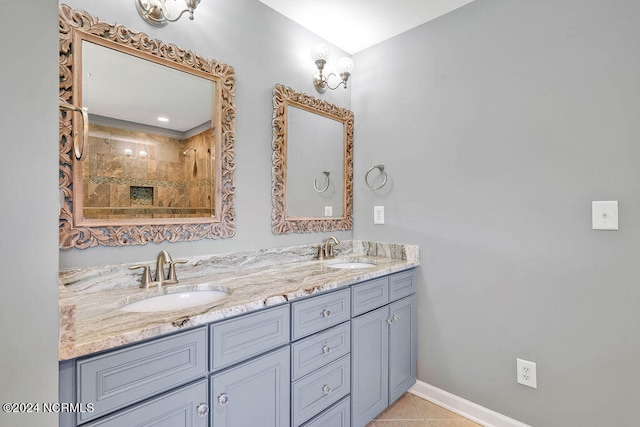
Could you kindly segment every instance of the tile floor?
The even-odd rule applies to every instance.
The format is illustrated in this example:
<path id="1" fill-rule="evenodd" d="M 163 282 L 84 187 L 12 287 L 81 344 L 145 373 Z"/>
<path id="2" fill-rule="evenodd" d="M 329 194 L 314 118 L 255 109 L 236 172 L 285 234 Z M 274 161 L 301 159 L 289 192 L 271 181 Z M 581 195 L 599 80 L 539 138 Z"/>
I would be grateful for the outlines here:
<path id="1" fill-rule="evenodd" d="M 409 393 L 406 393 L 400 398 L 390 407 L 373 420 L 367 427 L 479 427 L 480 425 L 432 403 L 422 399 Z"/>

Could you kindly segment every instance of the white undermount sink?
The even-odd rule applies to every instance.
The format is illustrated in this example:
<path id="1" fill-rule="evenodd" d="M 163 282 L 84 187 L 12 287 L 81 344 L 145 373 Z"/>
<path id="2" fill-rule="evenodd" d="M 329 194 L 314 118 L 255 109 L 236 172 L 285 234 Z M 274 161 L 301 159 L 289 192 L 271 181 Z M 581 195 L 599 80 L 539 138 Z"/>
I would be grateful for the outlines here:
<path id="1" fill-rule="evenodd" d="M 185 291 L 150 297 L 134 302 L 125 305 L 120 308 L 121 311 L 130 312 L 156 312 L 176 310 L 209 304 L 227 297 L 230 293 L 219 290 L 185 290 Z"/>
<path id="2" fill-rule="evenodd" d="M 376 265 L 376 264 L 370 262 L 362 261 L 345 261 L 343 262 L 339 262 L 328 264 L 327 263 L 327 267 L 339 269 L 359 269 L 372 267 Z"/>

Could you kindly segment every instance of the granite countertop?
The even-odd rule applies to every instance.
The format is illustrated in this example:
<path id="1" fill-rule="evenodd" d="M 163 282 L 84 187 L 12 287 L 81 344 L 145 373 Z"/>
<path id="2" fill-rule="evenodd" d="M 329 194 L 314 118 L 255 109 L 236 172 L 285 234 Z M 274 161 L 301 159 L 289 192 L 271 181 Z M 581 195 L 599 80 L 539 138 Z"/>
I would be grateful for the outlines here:
<path id="1" fill-rule="evenodd" d="M 334 259 L 321 261 L 313 259 L 317 246 L 306 246 L 192 258 L 178 270 L 179 283 L 146 289 L 139 288 L 140 271 L 132 272 L 127 269 L 131 264 L 62 271 L 60 275 L 60 360 L 67 360 L 131 343 L 290 301 L 314 294 L 419 266 L 418 246 L 355 241 L 341 243 L 338 256 Z M 206 305 L 177 310 L 148 313 L 125 312 L 120 310 L 123 305 L 153 296 L 196 289 L 208 289 L 213 288 L 231 292 L 228 297 Z M 376 264 L 372 267 L 361 269 L 335 269 L 328 265 L 343 260 L 365 260 Z"/>

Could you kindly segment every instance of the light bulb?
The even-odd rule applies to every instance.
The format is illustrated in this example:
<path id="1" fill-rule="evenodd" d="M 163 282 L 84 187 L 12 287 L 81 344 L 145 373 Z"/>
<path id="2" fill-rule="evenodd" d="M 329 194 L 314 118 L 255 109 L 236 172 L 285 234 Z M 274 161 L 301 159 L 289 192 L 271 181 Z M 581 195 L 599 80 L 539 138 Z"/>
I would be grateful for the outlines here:
<path id="1" fill-rule="evenodd" d="M 347 57 L 341 57 L 337 62 L 337 70 L 339 74 L 346 73 L 352 74 L 351 73 L 353 69 L 353 62 L 351 58 Z"/>
<path id="2" fill-rule="evenodd" d="M 311 53 L 311 56 L 314 62 L 320 60 L 327 61 L 330 53 L 328 46 L 322 43 L 319 43 L 314 46 Z"/>

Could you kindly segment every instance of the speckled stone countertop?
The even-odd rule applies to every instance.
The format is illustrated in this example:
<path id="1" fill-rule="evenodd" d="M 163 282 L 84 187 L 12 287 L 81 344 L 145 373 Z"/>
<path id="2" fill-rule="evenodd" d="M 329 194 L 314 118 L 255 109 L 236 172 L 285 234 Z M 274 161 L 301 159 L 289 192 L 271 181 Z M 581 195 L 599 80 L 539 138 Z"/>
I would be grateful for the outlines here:
<path id="1" fill-rule="evenodd" d="M 133 271 L 128 270 L 132 263 L 61 271 L 59 275 L 60 285 L 60 360 L 67 360 L 131 343 L 290 301 L 299 298 L 419 266 L 418 246 L 357 241 L 348 241 L 336 246 L 336 258 L 323 261 L 315 259 L 317 245 L 311 245 L 189 258 L 187 264 L 176 266 L 180 283 L 145 289 L 139 288 L 141 270 Z M 120 307 L 132 302 L 158 295 L 195 289 L 218 289 L 230 292 L 228 297 L 210 304 L 178 310 L 149 313 L 121 312 Z M 344 260 L 366 260 L 377 265 L 364 269 L 335 269 L 329 265 Z"/>

